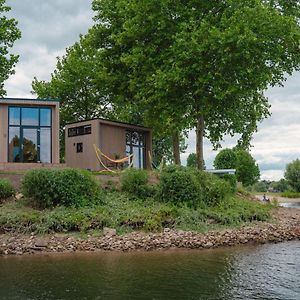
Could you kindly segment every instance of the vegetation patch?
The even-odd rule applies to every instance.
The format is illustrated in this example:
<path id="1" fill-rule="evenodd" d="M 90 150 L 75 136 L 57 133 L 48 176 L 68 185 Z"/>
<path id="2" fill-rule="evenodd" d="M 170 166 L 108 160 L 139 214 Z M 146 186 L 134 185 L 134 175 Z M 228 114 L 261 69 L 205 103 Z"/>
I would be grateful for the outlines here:
<path id="1" fill-rule="evenodd" d="M 22 184 L 22 191 L 25 197 L 29 199 L 32 205 L 39 208 L 50 208 L 61 205 L 68 207 L 77 207 L 94 204 L 103 200 L 104 195 L 98 183 L 89 172 L 75 169 L 39 169 L 37 170 L 31 170 L 25 174 Z"/>
<path id="2" fill-rule="evenodd" d="M 0 203 L 7 199 L 8 198 L 15 195 L 15 190 L 10 181 L 5 179 L 1 179 L 3 180 L 0 180 Z"/>

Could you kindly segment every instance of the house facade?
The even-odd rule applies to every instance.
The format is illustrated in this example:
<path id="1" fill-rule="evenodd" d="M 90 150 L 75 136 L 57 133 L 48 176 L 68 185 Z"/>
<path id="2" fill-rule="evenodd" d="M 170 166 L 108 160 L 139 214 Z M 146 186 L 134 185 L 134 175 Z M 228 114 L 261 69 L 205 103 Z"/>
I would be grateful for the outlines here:
<path id="1" fill-rule="evenodd" d="M 148 128 L 129 124 L 100 119 L 91 120 L 68 124 L 65 131 L 65 162 L 68 167 L 87 169 L 98 171 L 103 170 L 104 168 L 96 154 L 94 144 L 107 158 L 116 159 L 120 159 L 132 155 L 129 161 L 125 163 L 122 167 L 129 165 L 135 168 L 144 169 L 151 169 L 152 145 L 152 131 Z M 104 165 L 110 168 L 119 167 L 104 157 L 102 157 Z"/>
<path id="2" fill-rule="evenodd" d="M 55 100 L 29 99 L 9 98 L 0 98 L 0 169 L 12 169 L 10 170 L 26 169 L 43 165 L 47 166 L 52 165 L 59 164 L 59 102 Z"/>

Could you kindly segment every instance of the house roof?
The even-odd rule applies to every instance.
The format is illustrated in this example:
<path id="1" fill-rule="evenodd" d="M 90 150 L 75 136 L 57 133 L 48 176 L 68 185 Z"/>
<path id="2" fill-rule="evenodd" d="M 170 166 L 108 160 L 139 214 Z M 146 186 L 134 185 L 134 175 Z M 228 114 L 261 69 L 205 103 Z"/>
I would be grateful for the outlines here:
<path id="1" fill-rule="evenodd" d="M 110 125 L 114 125 L 118 126 L 119 125 L 123 127 L 125 126 L 123 125 L 130 127 L 134 127 L 138 128 L 142 130 L 150 131 L 153 129 L 146 127 L 129 123 L 118 121 L 101 118 L 94 118 L 92 119 L 82 120 L 75 122 L 68 123 L 65 125 L 74 125 L 80 123 L 92 121 L 97 121 L 97 120 L 101 123 Z"/>

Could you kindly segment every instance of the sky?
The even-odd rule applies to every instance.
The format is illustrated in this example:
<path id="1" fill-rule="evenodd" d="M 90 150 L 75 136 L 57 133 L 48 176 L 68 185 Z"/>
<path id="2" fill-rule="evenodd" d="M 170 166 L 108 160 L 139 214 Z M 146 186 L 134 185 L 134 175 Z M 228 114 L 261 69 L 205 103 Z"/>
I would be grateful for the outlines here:
<path id="1" fill-rule="evenodd" d="M 85 34 L 92 25 L 93 12 L 91 8 L 91 0 L 51 0 L 46 1 L 36 0 L 7 0 L 7 3 L 12 9 L 9 15 L 17 19 L 19 23 L 19 27 L 22 32 L 22 38 L 16 42 L 12 52 L 20 54 L 20 59 L 15 69 L 16 73 L 7 80 L 5 86 L 7 93 L 7 97 L 34 97 L 31 93 L 31 82 L 35 76 L 40 80 L 49 80 L 51 74 L 54 70 L 58 56 L 64 55 L 65 49 L 79 40 L 79 34 Z M 253 137 L 251 153 L 256 160 L 261 170 L 261 179 L 277 180 L 283 177 L 286 164 L 300 157 L 300 72 L 296 72 L 284 82 L 284 88 L 271 88 L 266 93 L 271 105 L 271 117 L 259 124 L 258 131 Z M 206 167 L 212 169 L 212 163 L 217 152 L 213 150 L 209 142 L 205 139 L 204 150 Z M 195 152 L 195 133 L 192 129 L 187 140 L 188 146 L 187 150 L 182 156 L 183 165 L 189 153 Z M 222 147 L 229 148 L 236 145 L 236 138 L 225 138 Z"/>

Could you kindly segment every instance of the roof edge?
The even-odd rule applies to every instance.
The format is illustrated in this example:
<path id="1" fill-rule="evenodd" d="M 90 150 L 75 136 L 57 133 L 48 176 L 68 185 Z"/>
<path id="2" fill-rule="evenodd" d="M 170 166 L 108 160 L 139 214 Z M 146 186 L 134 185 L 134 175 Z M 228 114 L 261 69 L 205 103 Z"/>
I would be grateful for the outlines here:
<path id="1" fill-rule="evenodd" d="M 60 102 L 60 100 L 55 98 L 27 98 L 10 97 L 0 97 L 0 101 L 3 100 L 14 100 L 31 101 L 43 101 L 56 102 Z"/>
<path id="2" fill-rule="evenodd" d="M 115 123 L 116 125 L 118 124 L 122 125 L 126 125 L 136 127 L 143 129 L 145 129 L 151 131 L 152 129 L 148 127 L 143 126 L 129 123 L 120 121 L 113 120 L 101 118 L 94 118 L 90 119 L 82 120 L 75 122 L 66 123 L 66 125 L 72 125 L 80 123 L 92 121 L 96 121 L 97 120 L 101 122 L 101 121 Z"/>

